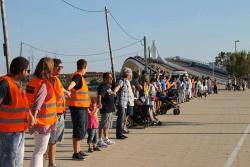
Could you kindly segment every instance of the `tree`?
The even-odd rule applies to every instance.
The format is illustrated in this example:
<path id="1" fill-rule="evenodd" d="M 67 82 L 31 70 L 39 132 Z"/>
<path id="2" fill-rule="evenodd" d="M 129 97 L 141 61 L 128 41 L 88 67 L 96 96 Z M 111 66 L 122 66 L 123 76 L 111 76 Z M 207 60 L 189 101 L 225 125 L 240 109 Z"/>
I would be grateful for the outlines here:
<path id="1" fill-rule="evenodd" d="M 230 75 L 235 76 L 238 78 L 239 78 L 245 77 L 250 74 L 250 52 L 247 52 L 244 51 L 240 52 L 233 52 L 235 53 L 227 52 L 220 52 L 216 58 L 215 59 L 215 64 L 220 67 L 225 68 Z"/>

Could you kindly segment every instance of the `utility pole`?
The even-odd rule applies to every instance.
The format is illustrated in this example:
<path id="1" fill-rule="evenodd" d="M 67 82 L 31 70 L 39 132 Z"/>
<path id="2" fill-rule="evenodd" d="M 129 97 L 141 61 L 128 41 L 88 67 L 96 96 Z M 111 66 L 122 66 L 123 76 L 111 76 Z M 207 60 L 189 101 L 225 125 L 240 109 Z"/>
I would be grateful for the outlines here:
<path id="1" fill-rule="evenodd" d="M 3 34 L 4 40 L 3 47 L 4 55 L 6 59 L 6 65 L 7 73 L 9 73 L 9 59 L 10 55 L 9 48 L 8 37 L 7 32 L 6 17 L 6 13 L 5 0 L 1 0 L 1 10 L 2 20 Z"/>
<path id="2" fill-rule="evenodd" d="M 144 43 L 144 55 L 145 67 L 145 71 L 147 74 L 147 44 L 146 37 L 145 35 L 143 39 Z"/>
<path id="3" fill-rule="evenodd" d="M 32 68 L 32 71 L 34 71 L 34 55 L 32 53 L 31 59 L 32 63 L 31 62 L 32 67 L 31 65 Z"/>
<path id="4" fill-rule="evenodd" d="M 151 55 L 150 46 L 148 46 L 148 50 L 149 60 L 148 65 L 149 63 L 150 76 L 150 78 L 152 73 L 151 66 Z"/>
<path id="5" fill-rule="evenodd" d="M 32 72 L 31 63 L 31 56 L 28 57 L 29 64 L 29 68 Z"/>
<path id="6" fill-rule="evenodd" d="M 23 42 L 21 40 L 20 47 L 20 57 L 22 57 L 22 52 L 23 46 Z"/>
<path id="7" fill-rule="evenodd" d="M 116 77 L 114 67 L 112 52 L 111 44 L 110 33 L 108 18 L 108 10 L 106 6 L 105 7 L 105 13 L 106 25 L 108 38 L 108 42 L 110 57 L 111 63 L 111 67 L 113 79 L 113 83 L 116 83 Z"/>
<path id="8" fill-rule="evenodd" d="M 235 40 L 234 42 L 235 46 L 235 54 L 237 51 L 237 42 L 241 42 L 239 40 Z"/>

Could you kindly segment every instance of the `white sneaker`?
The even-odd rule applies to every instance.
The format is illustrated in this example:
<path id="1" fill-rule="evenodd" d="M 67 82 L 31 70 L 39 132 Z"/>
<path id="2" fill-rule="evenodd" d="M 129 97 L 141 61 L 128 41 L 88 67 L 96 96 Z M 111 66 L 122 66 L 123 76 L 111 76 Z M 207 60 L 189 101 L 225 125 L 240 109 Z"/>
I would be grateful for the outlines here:
<path id="1" fill-rule="evenodd" d="M 116 143 L 108 138 L 105 138 L 104 141 L 107 145 L 112 145 Z"/>
<path id="2" fill-rule="evenodd" d="M 109 146 L 102 140 L 104 139 L 100 139 L 97 144 L 98 147 L 105 148 Z"/>

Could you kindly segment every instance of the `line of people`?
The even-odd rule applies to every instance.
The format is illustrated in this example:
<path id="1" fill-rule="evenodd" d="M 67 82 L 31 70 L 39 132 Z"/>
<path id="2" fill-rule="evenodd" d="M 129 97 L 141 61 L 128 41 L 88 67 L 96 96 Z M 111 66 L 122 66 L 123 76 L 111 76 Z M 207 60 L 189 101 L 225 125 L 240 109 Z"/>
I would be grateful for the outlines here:
<path id="1" fill-rule="evenodd" d="M 63 140 L 62 139 L 64 128 L 65 96 L 65 94 L 69 96 L 70 93 L 64 89 L 58 77 L 59 74 L 63 66 L 61 60 L 45 57 L 39 60 L 34 73 L 32 77 L 29 81 L 26 86 L 22 85 L 24 80 L 27 80 L 29 73 L 29 63 L 27 59 L 23 57 L 17 57 L 11 62 L 10 69 L 10 73 L 0 78 L 0 159 L 0 167 L 23 167 L 24 149 L 25 133 L 27 130 L 34 135 L 35 146 L 30 163 L 30 167 L 38 167 L 43 166 L 43 157 L 47 150 L 48 153 L 49 161 L 50 166 L 55 166 L 56 142 Z M 23 90 L 25 86 L 27 90 Z"/>
<path id="2" fill-rule="evenodd" d="M 0 167 L 21 167 L 23 164 L 24 152 L 25 130 L 34 135 L 35 146 L 30 163 L 30 167 L 42 167 L 45 155 L 49 160 L 49 167 L 56 167 L 56 144 L 62 140 L 65 127 L 65 112 L 69 107 L 73 129 L 72 139 L 73 147 L 73 152 L 72 159 L 77 160 L 84 160 L 88 154 L 81 150 L 81 142 L 88 133 L 87 143 L 89 147 L 87 152 L 101 151 L 100 148 L 104 148 L 116 143 L 109 138 L 109 130 L 112 126 L 114 112 L 117 116 L 116 127 L 116 139 L 123 140 L 128 137 L 124 134 L 129 132 L 127 125 L 128 121 L 134 114 L 135 110 L 144 110 L 140 112 L 145 115 L 147 122 L 151 125 L 160 125 L 160 121 L 156 117 L 160 112 L 162 103 L 159 99 L 172 89 L 177 89 L 181 103 L 195 96 L 201 96 L 206 92 L 211 92 L 211 84 L 208 79 L 190 78 L 185 76 L 169 78 L 168 76 L 162 75 L 149 76 L 147 73 L 143 72 L 141 76 L 129 68 L 124 68 L 122 72 L 121 77 L 115 85 L 113 83 L 112 73 L 107 72 L 103 74 L 103 83 L 99 85 L 97 92 L 97 98 L 91 98 L 85 76 L 88 66 L 86 60 L 81 59 L 76 62 L 77 70 L 72 76 L 69 86 L 65 89 L 59 79 L 59 75 L 63 67 L 61 60 L 47 57 L 42 58 L 38 63 L 34 73 L 26 85 L 22 85 L 22 81 L 29 77 L 29 61 L 23 57 L 17 57 L 11 62 L 10 69 L 10 73 L 0 78 Z M 100 110 L 100 122 L 97 115 Z M 216 85 L 214 81 L 214 90 Z"/>
<path id="3" fill-rule="evenodd" d="M 88 154 L 81 150 L 81 141 L 88 132 L 88 137 L 87 142 L 89 146 L 88 152 L 101 151 L 100 147 L 105 147 L 116 143 L 109 138 L 109 129 L 112 125 L 112 113 L 116 112 L 115 97 L 119 99 L 117 104 L 118 108 L 117 115 L 118 115 L 117 122 L 116 139 L 123 139 L 127 138 L 124 134 L 124 122 L 126 118 L 125 114 L 128 109 L 133 107 L 133 98 L 131 87 L 128 82 L 132 77 L 131 71 L 124 72 L 124 79 L 112 90 L 112 85 L 113 79 L 111 73 L 108 72 L 103 74 L 103 83 L 99 86 L 97 100 L 90 97 L 87 83 L 85 79 L 85 75 L 87 70 L 87 61 L 83 59 L 77 60 L 77 70 L 72 76 L 69 86 L 65 90 L 59 78 L 59 75 L 63 67 L 60 59 L 54 59 L 47 57 L 40 59 L 33 74 L 25 86 L 23 81 L 29 79 L 29 63 L 27 59 L 23 57 L 17 57 L 11 62 L 10 71 L 11 72 L 0 78 L 0 167 L 23 167 L 25 132 L 27 131 L 34 136 L 35 147 L 30 162 L 30 167 L 43 167 L 44 158 L 49 158 L 49 167 L 53 167 L 57 166 L 55 161 L 56 155 L 56 144 L 62 140 L 65 126 L 65 113 L 68 107 L 70 111 L 73 128 L 72 142 L 73 144 L 73 152 L 72 159 L 77 160 L 84 160 Z M 97 111 L 100 110 L 101 119 L 98 122 Z"/>

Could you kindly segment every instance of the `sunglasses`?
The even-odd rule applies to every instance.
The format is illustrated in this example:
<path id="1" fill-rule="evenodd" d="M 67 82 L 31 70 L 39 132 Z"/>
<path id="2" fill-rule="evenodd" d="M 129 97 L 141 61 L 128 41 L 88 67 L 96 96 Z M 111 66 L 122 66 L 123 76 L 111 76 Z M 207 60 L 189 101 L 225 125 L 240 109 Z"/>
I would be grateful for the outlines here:
<path id="1" fill-rule="evenodd" d="M 58 66 L 57 68 L 59 69 L 63 69 L 63 66 Z"/>

